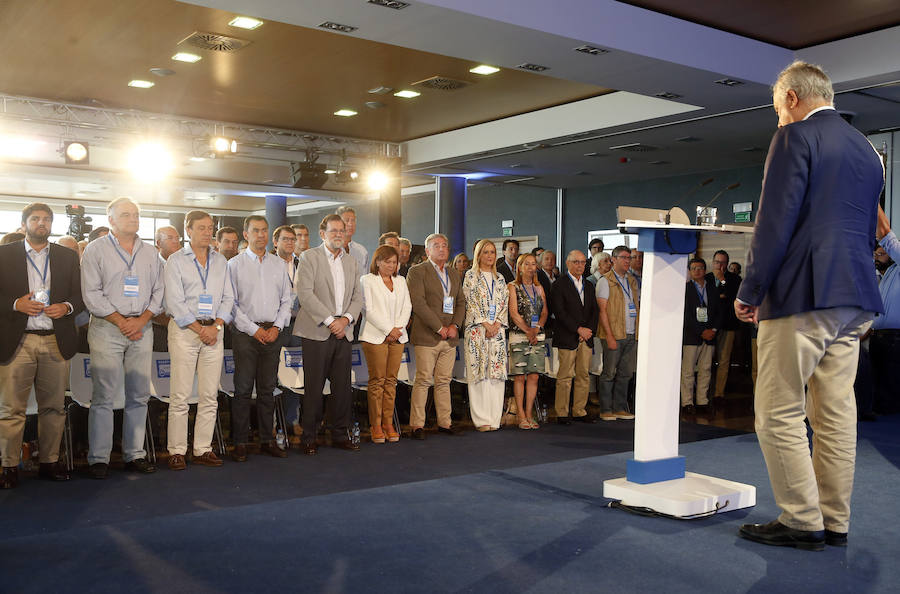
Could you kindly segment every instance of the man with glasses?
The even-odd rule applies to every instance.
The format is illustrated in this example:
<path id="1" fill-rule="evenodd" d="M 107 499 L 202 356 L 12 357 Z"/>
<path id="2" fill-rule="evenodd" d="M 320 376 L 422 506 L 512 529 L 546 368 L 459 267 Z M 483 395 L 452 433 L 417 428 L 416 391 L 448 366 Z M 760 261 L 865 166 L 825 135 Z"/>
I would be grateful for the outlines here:
<path id="1" fill-rule="evenodd" d="M 618 246 L 613 251 L 613 268 L 605 275 L 609 286 L 609 299 L 599 299 L 600 321 L 598 333 L 603 349 L 603 370 L 600 377 L 601 420 L 612 421 L 619 419 L 633 419 L 634 415 L 628 411 L 627 402 L 629 383 L 635 371 L 637 350 L 637 337 L 640 303 L 639 289 L 635 278 L 628 273 L 632 258 L 630 249 L 626 246 Z"/>
<path id="2" fill-rule="evenodd" d="M 732 273 L 728 269 L 730 257 L 726 250 L 719 250 L 714 253 L 712 264 L 712 272 L 706 275 L 706 281 L 709 285 L 711 295 L 717 298 L 718 309 L 721 313 L 721 325 L 715 341 L 716 360 L 715 399 L 723 398 L 729 371 L 730 361 L 734 342 L 739 323 L 734 312 L 734 304 L 741 281 L 740 277 Z"/>

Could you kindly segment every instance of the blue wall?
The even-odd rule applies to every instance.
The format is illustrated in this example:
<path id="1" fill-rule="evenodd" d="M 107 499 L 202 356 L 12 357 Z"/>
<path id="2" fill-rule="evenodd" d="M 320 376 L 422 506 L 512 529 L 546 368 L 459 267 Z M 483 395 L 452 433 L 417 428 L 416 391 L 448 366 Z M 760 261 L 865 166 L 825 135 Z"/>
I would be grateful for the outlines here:
<path id="1" fill-rule="evenodd" d="M 501 222 L 505 219 L 514 219 L 513 236 L 538 236 L 539 244 L 546 248 L 555 250 L 556 240 L 556 213 L 557 193 L 555 189 L 506 184 L 494 186 L 475 186 L 469 188 L 466 232 L 467 242 L 470 247 L 468 251 L 471 258 L 471 247 L 481 238 L 502 236 Z"/>

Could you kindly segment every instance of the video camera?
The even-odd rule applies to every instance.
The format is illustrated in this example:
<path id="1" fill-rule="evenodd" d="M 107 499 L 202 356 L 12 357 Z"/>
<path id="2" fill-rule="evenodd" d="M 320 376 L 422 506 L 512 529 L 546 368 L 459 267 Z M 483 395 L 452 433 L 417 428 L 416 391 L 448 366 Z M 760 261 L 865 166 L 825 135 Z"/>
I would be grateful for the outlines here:
<path id="1" fill-rule="evenodd" d="M 66 214 L 70 220 L 68 233 L 78 241 L 82 240 L 92 231 L 93 227 L 90 223 L 93 219 L 90 217 L 86 217 L 84 207 L 80 205 L 66 205 Z"/>

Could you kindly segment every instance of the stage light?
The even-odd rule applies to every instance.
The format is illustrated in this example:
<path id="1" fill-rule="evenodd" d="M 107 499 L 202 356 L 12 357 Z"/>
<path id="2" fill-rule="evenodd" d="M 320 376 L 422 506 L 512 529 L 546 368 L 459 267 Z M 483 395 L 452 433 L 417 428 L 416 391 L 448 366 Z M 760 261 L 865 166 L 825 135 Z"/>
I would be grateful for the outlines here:
<path id="1" fill-rule="evenodd" d="M 210 147 L 214 152 L 216 156 L 224 156 L 228 154 L 236 154 L 238 149 L 237 140 L 220 136 L 211 138 L 210 143 Z"/>
<path id="2" fill-rule="evenodd" d="M 141 181 L 148 182 L 159 181 L 169 175 L 174 167 L 174 160 L 172 155 L 163 145 L 153 142 L 145 142 L 132 149 L 128 157 L 128 167 L 134 177 Z"/>
<path id="3" fill-rule="evenodd" d="M 253 30 L 259 27 L 263 24 L 263 21 L 251 17 L 239 16 L 231 20 L 227 25 L 248 30 Z"/>
<path id="4" fill-rule="evenodd" d="M 64 141 L 63 151 L 66 164 L 89 164 L 89 146 L 87 142 L 73 141 Z"/>
<path id="5" fill-rule="evenodd" d="M 324 170 L 324 173 L 330 175 L 337 173 L 337 170 L 335 169 L 329 168 Z"/>
<path id="6" fill-rule="evenodd" d="M 359 172 L 354 169 L 340 169 L 334 176 L 334 181 L 341 184 L 354 182 L 358 181 L 359 177 Z"/>
<path id="7" fill-rule="evenodd" d="M 387 187 L 389 180 L 387 175 L 380 171 L 375 171 L 368 174 L 367 179 L 367 183 L 370 190 L 377 192 L 383 191 Z"/>
<path id="8" fill-rule="evenodd" d="M 480 65 L 469 70 L 469 72 L 476 74 L 483 75 L 490 75 L 499 72 L 499 68 L 488 65 Z"/>

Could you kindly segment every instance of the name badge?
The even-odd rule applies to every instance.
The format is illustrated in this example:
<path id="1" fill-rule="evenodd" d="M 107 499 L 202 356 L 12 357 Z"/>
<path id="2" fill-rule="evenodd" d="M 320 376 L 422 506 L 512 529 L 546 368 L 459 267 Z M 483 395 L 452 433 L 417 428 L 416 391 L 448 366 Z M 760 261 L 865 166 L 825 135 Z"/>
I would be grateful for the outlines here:
<path id="1" fill-rule="evenodd" d="M 443 298 L 443 313 L 450 314 L 454 314 L 454 297 L 448 296 Z"/>
<path id="2" fill-rule="evenodd" d="M 46 288 L 42 287 L 33 292 L 32 300 L 39 302 L 45 306 L 49 306 L 50 302 L 49 292 Z"/>
<path id="3" fill-rule="evenodd" d="M 701 323 L 705 323 L 709 321 L 708 314 L 708 307 L 696 307 L 696 315 L 697 321 Z"/>
<path id="4" fill-rule="evenodd" d="M 628 303 L 628 316 L 631 318 L 635 318 L 637 317 L 637 313 L 636 308 L 634 303 Z"/>
<path id="5" fill-rule="evenodd" d="M 201 294 L 198 298 L 198 314 L 202 317 L 212 317 L 213 313 L 213 300 L 211 295 L 207 294 Z"/>
<path id="6" fill-rule="evenodd" d="M 534 328 L 539 327 L 539 315 L 535 314 L 531 316 L 531 327 Z"/>
<path id="7" fill-rule="evenodd" d="M 496 314 L 496 304 L 489 304 L 488 316 L 490 321 L 492 322 L 495 320 Z"/>
<path id="8" fill-rule="evenodd" d="M 123 293 L 125 297 L 139 297 L 139 280 L 137 276 L 133 275 L 128 275 L 130 276 L 125 276 L 124 281 Z"/>

